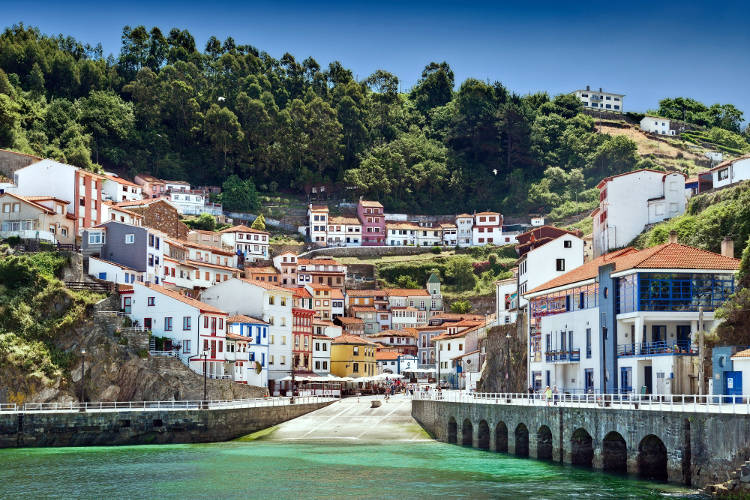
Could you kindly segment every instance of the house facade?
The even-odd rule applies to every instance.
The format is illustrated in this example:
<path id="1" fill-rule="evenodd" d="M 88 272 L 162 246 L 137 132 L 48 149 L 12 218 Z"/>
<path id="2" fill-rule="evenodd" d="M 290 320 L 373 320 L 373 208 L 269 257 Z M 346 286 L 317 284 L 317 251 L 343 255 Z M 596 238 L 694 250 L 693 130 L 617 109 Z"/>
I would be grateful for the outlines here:
<path id="1" fill-rule="evenodd" d="M 297 259 L 297 266 L 296 273 L 298 286 L 304 286 L 309 284 L 324 285 L 342 290 L 344 289 L 346 278 L 346 266 L 330 258 L 322 257 L 323 258 L 303 259 Z"/>
<path id="2" fill-rule="evenodd" d="M 313 335 L 313 351 L 312 355 L 313 363 L 313 371 L 316 375 L 323 376 L 327 376 L 330 372 L 331 351 L 331 347 L 333 339 L 325 335 Z"/>
<path id="3" fill-rule="evenodd" d="M 697 393 L 697 343 L 699 323 L 702 314 L 704 331 L 710 331 L 716 324 L 715 310 L 735 291 L 735 271 L 740 263 L 736 259 L 671 242 L 642 250 L 627 248 L 597 258 L 530 291 L 526 296 L 529 301 L 529 384 L 538 389 L 555 385 L 563 392 L 615 392 L 669 395 Z"/>
<path id="4" fill-rule="evenodd" d="M 586 89 L 580 89 L 573 92 L 581 101 L 585 109 L 589 109 L 606 111 L 618 113 L 624 112 L 624 94 L 606 92 L 601 88 L 597 91 L 592 89 L 587 84 Z"/>
<path id="5" fill-rule="evenodd" d="M 593 222 L 593 244 L 594 256 L 597 257 L 613 249 L 625 247 L 644 230 L 646 226 L 683 214 L 686 208 L 685 185 L 685 176 L 680 173 L 670 173 L 647 169 L 643 169 L 606 178 L 597 185 L 600 191 L 600 206 L 592 212 Z"/>
<path id="6" fill-rule="evenodd" d="M 678 134 L 676 128 L 672 127 L 672 121 L 669 119 L 660 117 L 645 115 L 640 122 L 640 128 L 643 132 L 663 135 L 674 136 Z"/>
<path id="7" fill-rule="evenodd" d="M 362 246 L 382 246 L 386 245 L 386 223 L 382 204 L 376 201 L 359 200 L 357 211 L 358 218 L 362 225 Z"/>
<path id="8" fill-rule="evenodd" d="M 138 200 L 143 198 L 141 186 L 113 174 L 103 174 L 102 194 L 103 200 L 116 203 L 124 201 Z"/>
<path id="9" fill-rule="evenodd" d="M 223 245 L 231 250 L 235 254 L 242 257 L 245 262 L 254 262 L 258 260 L 264 260 L 268 259 L 269 253 L 270 233 L 241 225 L 237 225 L 226 229 L 220 232 Z"/>
<path id="10" fill-rule="evenodd" d="M 274 256 L 272 260 L 275 267 L 280 274 L 280 283 L 282 287 L 297 288 L 297 254 L 291 251 L 287 251 L 275 256 Z"/>
<path id="11" fill-rule="evenodd" d="M 328 207 L 324 205 L 316 205 L 310 204 L 308 208 L 308 235 L 312 243 L 319 246 L 325 246 L 327 242 L 328 217 L 329 213 Z"/>
<path id="12" fill-rule="evenodd" d="M 494 212 L 482 212 L 474 214 L 473 228 L 472 229 L 472 246 L 480 246 L 489 244 L 494 245 L 498 245 L 502 244 L 502 228 L 503 218 L 501 214 Z"/>
<path id="13" fill-rule="evenodd" d="M 227 342 L 229 349 L 226 356 L 228 363 L 232 364 L 233 381 L 261 387 L 268 387 L 268 324 L 260 320 L 244 315 L 232 315 L 227 320 Z"/>
<path id="14" fill-rule="evenodd" d="M 469 247 L 473 245 L 473 232 L 474 218 L 472 215 L 464 213 L 457 215 L 455 220 L 457 228 L 457 246 L 464 248 Z"/>
<path id="15" fill-rule="evenodd" d="M 339 377 L 349 377 L 356 378 L 377 375 L 376 358 L 375 360 L 376 348 L 374 343 L 354 335 L 342 334 L 332 340 L 331 350 L 330 373 Z"/>
<path id="16" fill-rule="evenodd" d="M 354 217 L 339 216 L 329 217 L 328 222 L 326 240 L 328 246 L 341 246 L 352 247 L 361 245 L 362 231 L 362 225 L 358 219 Z"/>
<path id="17" fill-rule="evenodd" d="M 726 187 L 742 181 L 750 179 L 750 153 L 737 158 L 719 163 L 717 166 L 705 172 L 700 173 L 697 185 L 697 192 L 703 192 L 710 189 L 714 189 Z"/>
<path id="18" fill-rule="evenodd" d="M 158 198 L 163 196 L 167 193 L 166 182 L 148 174 L 139 174 L 135 176 L 134 180 L 137 185 L 141 186 L 143 198 Z"/>
<path id="19" fill-rule="evenodd" d="M 101 259 L 121 265 L 142 274 L 143 279 L 149 283 L 160 284 L 163 276 L 164 254 L 165 246 L 163 234 L 147 227 L 136 226 L 110 221 L 95 228 L 91 228 L 84 231 L 82 241 L 82 253 L 90 255 L 98 255 Z M 118 282 L 110 279 L 108 275 L 95 267 L 98 273 L 95 277 L 108 281 Z"/>
<path id="20" fill-rule="evenodd" d="M 26 239 L 36 239 L 55 244 L 59 243 L 68 244 L 75 243 L 74 221 L 66 215 L 68 202 L 56 198 L 34 197 L 25 197 L 4 191 L 0 196 L 0 238 L 6 238 L 14 236 Z"/>

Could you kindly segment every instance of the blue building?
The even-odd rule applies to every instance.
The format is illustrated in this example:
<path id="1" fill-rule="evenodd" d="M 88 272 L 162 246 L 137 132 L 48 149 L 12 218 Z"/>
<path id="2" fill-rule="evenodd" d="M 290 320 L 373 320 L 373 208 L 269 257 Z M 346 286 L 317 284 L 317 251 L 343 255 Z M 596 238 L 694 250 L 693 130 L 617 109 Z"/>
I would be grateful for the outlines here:
<path id="1" fill-rule="evenodd" d="M 261 387 L 267 387 L 268 383 L 269 334 L 268 330 L 269 324 L 261 320 L 243 315 L 234 315 L 227 318 L 227 345 L 226 362 L 235 366 L 225 367 L 225 373 L 232 373 L 235 381 Z"/>

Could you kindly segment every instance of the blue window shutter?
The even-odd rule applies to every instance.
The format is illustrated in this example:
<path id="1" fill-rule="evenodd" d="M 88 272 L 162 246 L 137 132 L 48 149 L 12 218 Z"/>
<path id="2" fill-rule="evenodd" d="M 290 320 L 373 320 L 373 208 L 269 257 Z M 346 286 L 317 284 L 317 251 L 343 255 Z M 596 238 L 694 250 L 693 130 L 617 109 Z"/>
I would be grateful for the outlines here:
<path id="1" fill-rule="evenodd" d="M 104 280 L 106 280 L 107 274 L 106 272 L 100 272 L 99 275 L 99 279 Z"/>

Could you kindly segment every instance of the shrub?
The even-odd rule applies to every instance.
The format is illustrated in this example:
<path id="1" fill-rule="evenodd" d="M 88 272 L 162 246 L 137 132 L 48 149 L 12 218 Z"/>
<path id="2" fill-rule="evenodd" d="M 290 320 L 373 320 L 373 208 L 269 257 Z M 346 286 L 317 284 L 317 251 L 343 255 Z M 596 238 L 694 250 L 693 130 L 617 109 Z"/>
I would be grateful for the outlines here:
<path id="1" fill-rule="evenodd" d="M 440 254 L 442 251 L 441 247 L 440 247 L 436 245 L 432 247 L 431 252 L 434 254 Z"/>
<path id="2" fill-rule="evenodd" d="M 468 313 L 472 310 L 472 305 L 469 301 L 465 300 L 459 300 L 453 302 L 450 307 L 451 313 L 464 314 Z"/>

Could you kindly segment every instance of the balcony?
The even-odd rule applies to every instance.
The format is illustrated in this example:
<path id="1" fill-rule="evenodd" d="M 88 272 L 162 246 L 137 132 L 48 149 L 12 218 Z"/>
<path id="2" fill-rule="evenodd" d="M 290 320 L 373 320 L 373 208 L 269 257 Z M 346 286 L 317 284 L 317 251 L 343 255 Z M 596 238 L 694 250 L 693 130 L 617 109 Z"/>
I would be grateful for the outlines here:
<path id="1" fill-rule="evenodd" d="M 618 357 L 660 356 L 665 355 L 697 355 L 697 348 L 691 344 L 690 340 L 680 340 L 678 341 L 661 341 L 618 345 L 617 353 Z"/>
<path id="2" fill-rule="evenodd" d="M 547 351 L 545 354 L 545 358 L 546 362 L 559 363 L 575 363 L 580 362 L 580 349 L 573 349 L 569 350 L 563 350 Z"/>

